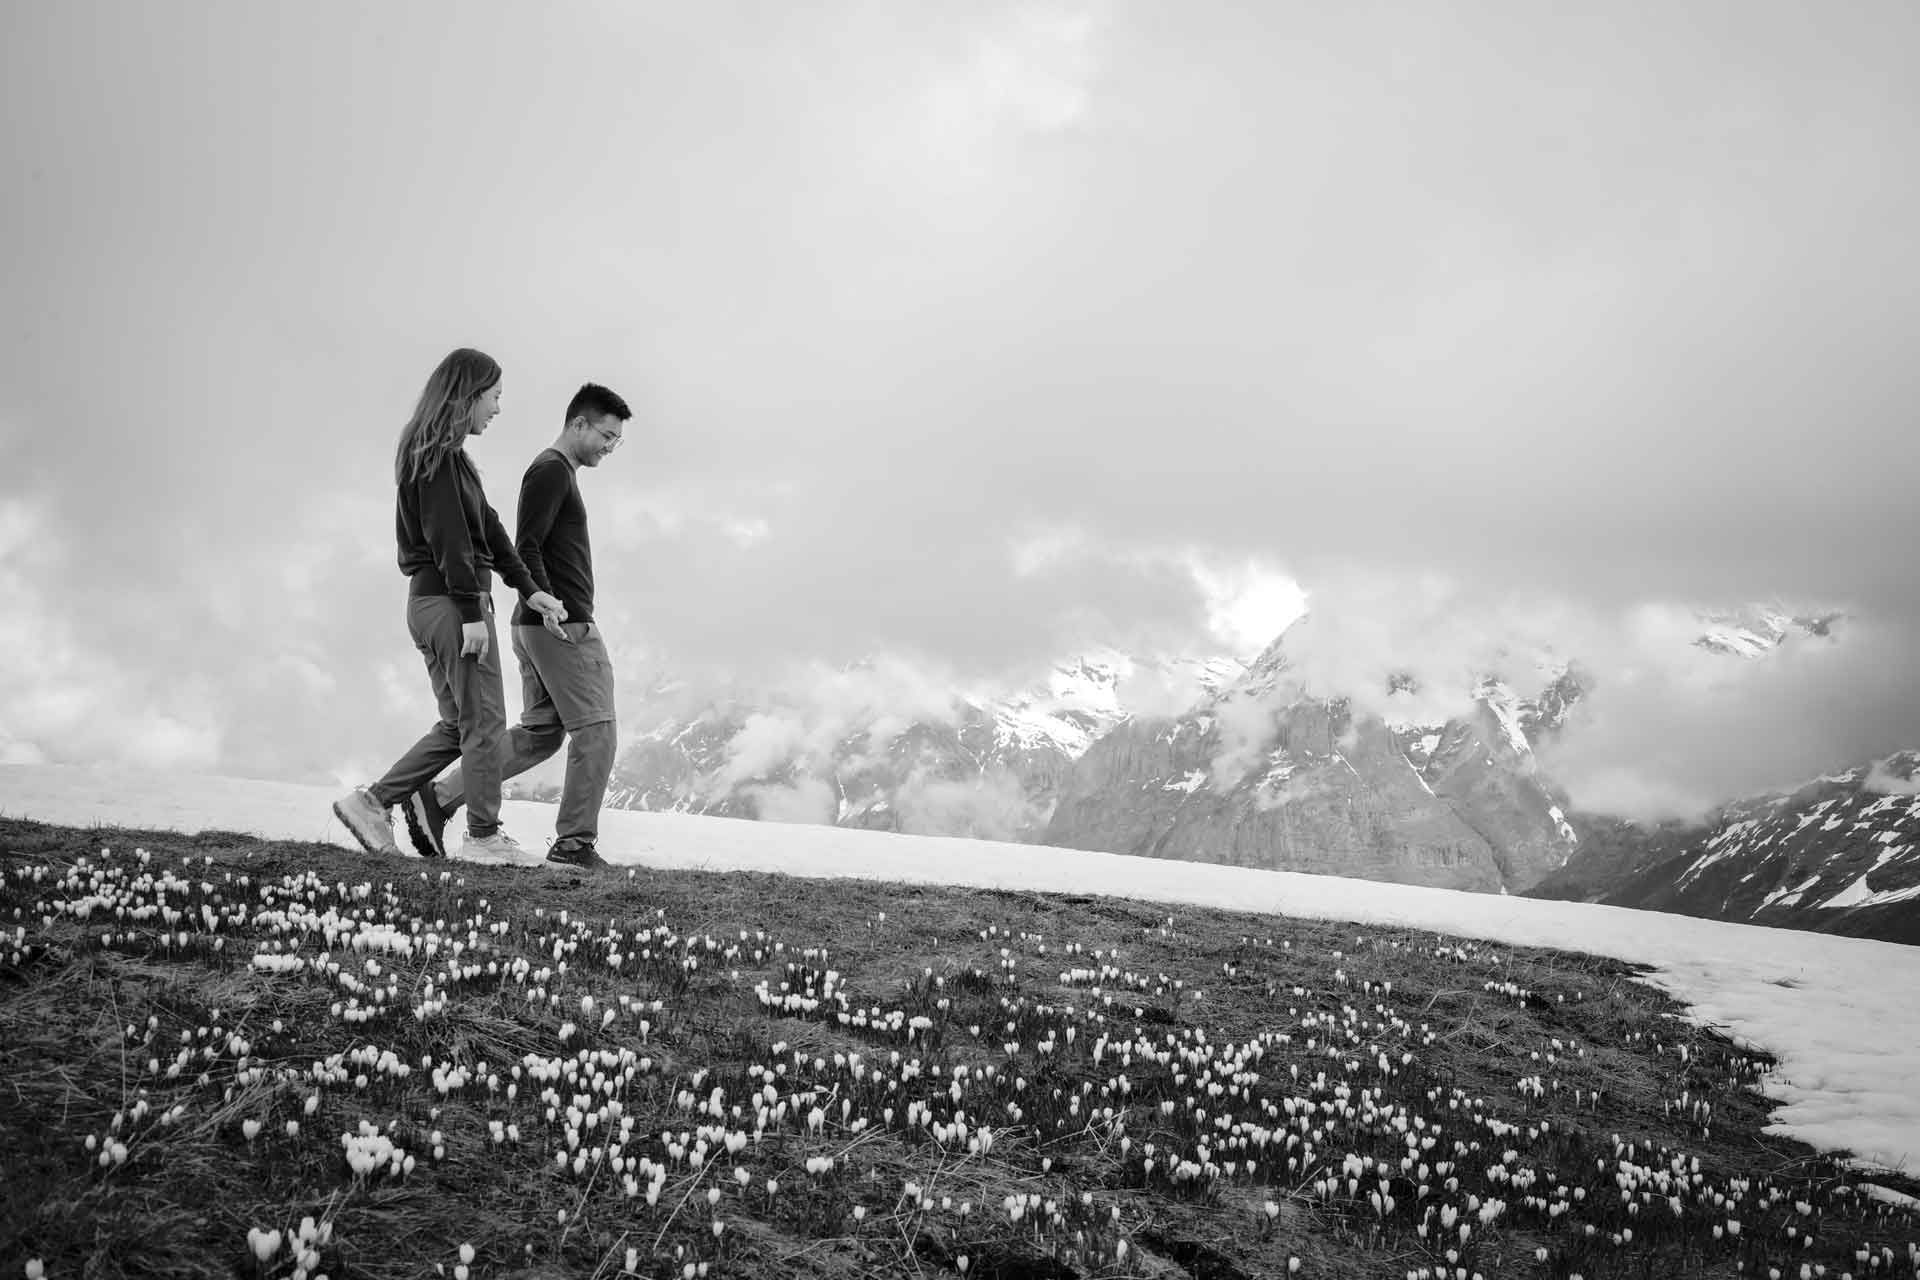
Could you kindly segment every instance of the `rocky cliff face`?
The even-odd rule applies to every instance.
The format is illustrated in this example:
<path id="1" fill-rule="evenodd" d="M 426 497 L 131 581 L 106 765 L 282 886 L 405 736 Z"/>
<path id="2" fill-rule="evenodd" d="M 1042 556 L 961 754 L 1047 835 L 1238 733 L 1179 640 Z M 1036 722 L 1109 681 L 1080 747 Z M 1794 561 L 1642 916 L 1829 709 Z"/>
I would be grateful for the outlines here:
<path id="1" fill-rule="evenodd" d="M 1355 711 L 1350 697 L 1315 697 L 1291 683 L 1284 634 L 1232 686 L 1191 713 L 1171 720 L 1125 723 L 1093 746 L 1067 773 L 1044 842 L 1121 853 L 1330 874 L 1490 892 L 1525 890 L 1565 863 L 1578 839 L 1533 761 L 1528 732 L 1551 733 L 1579 693 L 1578 681 L 1564 669 L 1549 678 L 1539 696 L 1522 700 L 1496 680 L 1483 681 L 1471 712 L 1439 724 L 1418 724 Z"/>
<path id="2" fill-rule="evenodd" d="M 1446 806 L 1395 746 L 1390 732 L 1378 721 L 1353 724 L 1343 703 L 1295 704 L 1277 717 L 1256 766 L 1222 790 L 1210 781 L 1223 748 L 1217 719 L 1205 713 L 1172 721 L 1128 723 L 1098 742 L 1071 771 L 1044 837 L 1045 843 L 1148 856 L 1330 874 L 1468 889 L 1499 890 L 1503 874 L 1485 839 Z"/>
<path id="3" fill-rule="evenodd" d="M 1577 830 L 1580 841 L 1567 863 L 1524 892 L 1529 896 L 1577 902 L 1600 902 L 1638 874 L 1687 852 L 1712 834 L 1715 824 L 1673 820 L 1657 823 L 1640 823 L 1605 815 L 1570 812 L 1569 821 Z"/>

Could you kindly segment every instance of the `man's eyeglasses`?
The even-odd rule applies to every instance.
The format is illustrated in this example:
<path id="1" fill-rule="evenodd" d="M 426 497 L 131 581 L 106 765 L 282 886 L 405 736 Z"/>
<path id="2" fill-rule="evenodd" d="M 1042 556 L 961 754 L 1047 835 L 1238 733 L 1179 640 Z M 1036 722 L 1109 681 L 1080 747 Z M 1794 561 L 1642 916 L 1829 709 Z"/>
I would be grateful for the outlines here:
<path id="1" fill-rule="evenodd" d="M 611 451 L 620 447 L 623 442 L 623 435 L 612 432 L 605 427 L 598 423 L 590 423 L 591 428 L 606 438 L 607 443 L 607 449 Z"/>

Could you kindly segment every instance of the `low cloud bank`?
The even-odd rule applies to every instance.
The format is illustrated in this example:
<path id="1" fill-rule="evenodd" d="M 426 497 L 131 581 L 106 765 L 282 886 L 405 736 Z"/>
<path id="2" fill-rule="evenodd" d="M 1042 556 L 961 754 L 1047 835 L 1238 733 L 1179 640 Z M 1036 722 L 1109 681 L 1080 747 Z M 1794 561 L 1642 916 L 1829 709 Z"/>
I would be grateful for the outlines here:
<path id="1" fill-rule="evenodd" d="M 1284 635 L 1279 676 L 1271 692 L 1219 708 L 1223 749 L 1215 762 L 1215 784 L 1236 780 L 1259 758 L 1275 709 L 1300 696 L 1348 696 L 1356 712 L 1412 724 L 1437 723 L 1470 712 L 1482 679 L 1501 679 L 1521 698 L 1537 694 L 1570 664 L 1586 690 L 1556 741 L 1540 745 L 1539 761 L 1581 809 L 1642 821 L 1703 817 L 1731 799 L 1788 787 L 1920 745 L 1920 633 L 1912 619 L 1849 608 L 1846 601 L 1801 601 L 1716 611 L 1678 602 L 1648 602 L 1606 609 L 1546 596 L 1502 596 L 1437 577 L 1395 577 L 1355 573 L 1310 587 L 1310 613 Z M 1737 642 L 1717 649 L 1696 642 L 1714 634 Z"/>

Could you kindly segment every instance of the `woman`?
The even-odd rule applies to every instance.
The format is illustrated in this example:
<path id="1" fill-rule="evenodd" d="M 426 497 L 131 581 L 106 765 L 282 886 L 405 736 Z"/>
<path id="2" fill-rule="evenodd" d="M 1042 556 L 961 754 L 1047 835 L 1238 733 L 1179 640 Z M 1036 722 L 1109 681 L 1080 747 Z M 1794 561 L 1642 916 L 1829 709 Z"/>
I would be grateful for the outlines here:
<path id="1" fill-rule="evenodd" d="M 377 781 L 334 803 L 333 811 L 368 852 L 399 854 L 392 832 L 390 809 L 459 758 L 468 820 L 462 855 L 496 858 L 521 854 L 521 846 L 500 826 L 502 738 L 506 731 L 504 693 L 491 594 L 494 571 L 519 592 L 529 608 L 556 623 L 565 620 L 565 608 L 555 596 L 538 589 L 485 495 L 479 475 L 464 446 L 468 437 L 481 435 L 499 411 L 501 368 L 487 354 L 463 347 L 447 355 L 431 375 L 399 440 L 395 458 L 398 564 L 409 580 L 408 627 L 432 681 L 441 719 Z"/>

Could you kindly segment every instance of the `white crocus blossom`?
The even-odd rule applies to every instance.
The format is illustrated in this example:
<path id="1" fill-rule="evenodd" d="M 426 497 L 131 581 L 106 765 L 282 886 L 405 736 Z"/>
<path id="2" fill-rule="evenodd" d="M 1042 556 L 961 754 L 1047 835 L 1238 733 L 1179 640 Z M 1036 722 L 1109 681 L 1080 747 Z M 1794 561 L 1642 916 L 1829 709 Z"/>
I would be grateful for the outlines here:
<path id="1" fill-rule="evenodd" d="M 282 1234 L 278 1229 L 266 1230 L 251 1227 L 248 1232 L 248 1241 L 251 1251 L 260 1263 L 264 1264 L 270 1261 L 280 1250 L 282 1243 Z"/>

